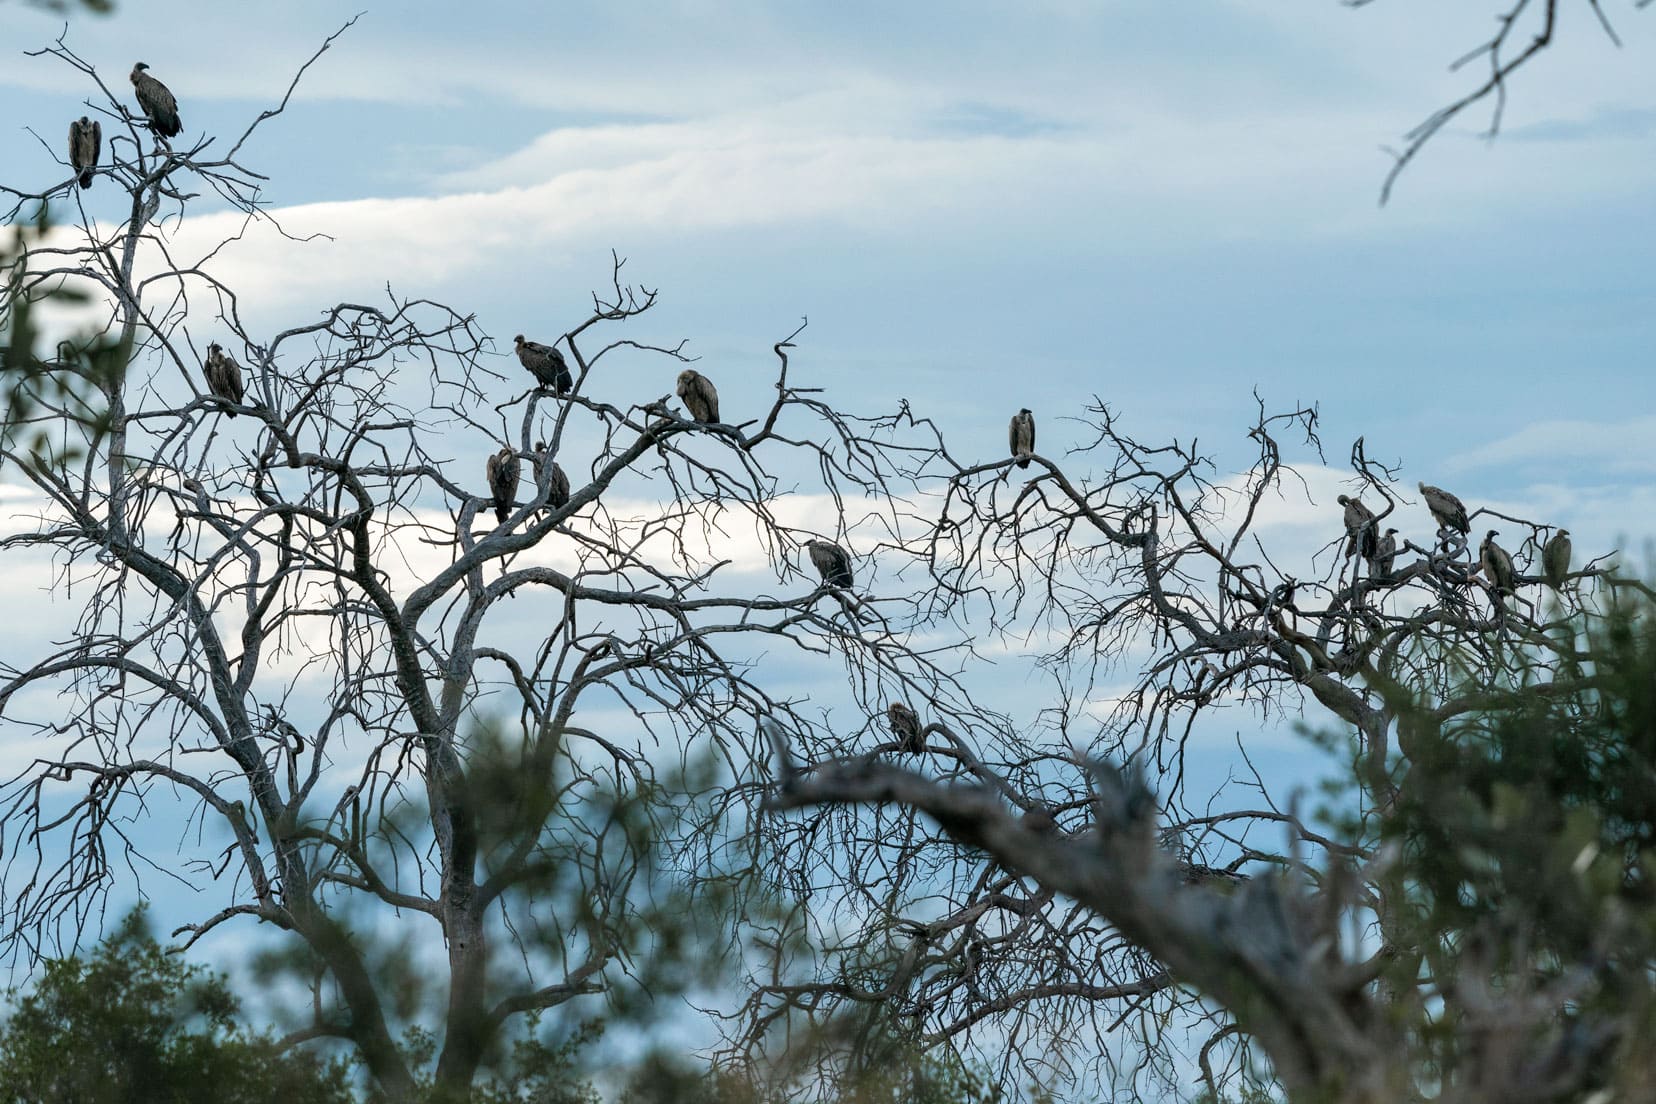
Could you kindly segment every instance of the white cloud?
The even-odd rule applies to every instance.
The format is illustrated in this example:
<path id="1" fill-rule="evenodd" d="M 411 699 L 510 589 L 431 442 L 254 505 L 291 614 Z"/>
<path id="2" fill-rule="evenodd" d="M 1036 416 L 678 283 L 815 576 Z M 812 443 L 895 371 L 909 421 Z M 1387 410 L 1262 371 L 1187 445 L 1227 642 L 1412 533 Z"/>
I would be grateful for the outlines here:
<path id="1" fill-rule="evenodd" d="M 1625 475 L 1641 475 L 1656 471 L 1656 452 L 1650 445 L 1656 438 L 1656 417 L 1644 416 L 1619 421 L 1551 420 L 1537 422 L 1507 436 L 1453 455 L 1445 464 L 1449 471 L 1464 472 L 1506 466 L 1556 479 L 1577 465 L 1591 465 L 1600 470 Z"/>

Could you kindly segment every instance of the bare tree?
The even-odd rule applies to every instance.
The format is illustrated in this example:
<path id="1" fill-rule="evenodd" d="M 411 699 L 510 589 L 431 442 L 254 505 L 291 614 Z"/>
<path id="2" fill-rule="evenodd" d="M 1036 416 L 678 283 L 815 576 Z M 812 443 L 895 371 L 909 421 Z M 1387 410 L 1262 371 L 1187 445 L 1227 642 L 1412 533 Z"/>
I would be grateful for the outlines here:
<path id="1" fill-rule="evenodd" d="M 1513 0 L 1494 14 L 1496 33 L 1457 58 L 1449 67 L 1456 71 L 1471 65 L 1481 74 L 1466 93 L 1437 109 L 1404 135 L 1402 149 L 1390 150 L 1394 161 L 1381 186 L 1380 203 L 1385 205 L 1399 176 L 1433 137 L 1469 109 L 1481 103 L 1492 104 L 1484 137 L 1493 138 L 1500 132 L 1507 105 L 1509 79 L 1553 44 L 1560 28 L 1561 9 L 1587 10 L 1609 41 L 1619 48 L 1622 42 L 1599 0 L 1572 5 L 1556 0 Z M 1377 0 L 1343 0 L 1350 7 L 1359 8 L 1373 5 Z M 1634 9 L 1646 8 L 1652 0 L 1632 0 Z"/>
<path id="2" fill-rule="evenodd" d="M 900 527 L 891 481 L 913 453 L 892 441 L 908 418 L 845 416 L 788 377 L 792 336 L 776 343 L 775 398 L 750 419 L 727 394 L 724 421 L 703 425 L 668 404 L 685 345 L 632 336 L 658 295 L 623 279 L 623 260 L 559 337 L 576 377 L 569 395 L 552 394 L 516 368 L 494 373 L 487 338 L 469 315 L 423 298 L 336 304 L 308 322 L 256 333 L 235 290 L 214 277 L 214 261 L 234 240 L 182 257 L 172 234 L 204 191 L 264 221 L 263 178 L 244 161 L 247 140 L 288 102 L 263 112 L 224 153 L 213 136 L 160 139 L 63 40 L 41 52 L 83 75 L 112 140 L 101 175 L 131 198 L 126 219 L 112 225 L 85 217 L 28 242 L 10 269 L 13 311 L 66 282 L 92 290 L 101 332 L 131 354 L 119 373 L 95 375 L 78 347 L 62 345 L 36 380 L 83 374 L 105 416 L 89 420 L 41 387 L 24 425 L 78 447 L 83 460 L 6 443 L 0 458 L 34 487 L 38 513 L 0 538 L 7 557 L 46 550 L 80 611 L 72 633 L 47 653 L 0 671 L 0 705 L 13 733 L 32 732 L 43 751 L 0 789 L 5 942 L 15 951 L 76 938 L 126 871 L 215 887 L 219 904 L 179 931 L 187 946 L 223 925 L 256 921 L 292 934 L 307 951 L 313 1018 L 287 1040 L 344 1039 L 392 1097 L 407 1096 L 421 1076 L 396 1041 L 411 976 L 381 971 L 378 937 L 412 917 L 445 949 L 433 974 L 441 1038 L 434 1074 L 438 1094 L 461 1098 L 507 1026 L 642 971 L 635 955 L 668 920 L 651 884 L 669 842 L 711 897 L 732 807 L 669 790 L 674 770 L 712 756 L 738 795 L 757 796 L 765 759 L 756 718 L 776 715 L 809 732 L 812 719 L 759 681 L 757 659 L 780 648 L 845 662 L 865 698 L 892 682 L 930 685 L 943 701 L 954 683 L 936 653 L 907 644 L 868 591 L 819 583 L 799 566 L 806 539 L 823 536 L 855 549 L 852 526 Z M 628 356 L 663 362 L 662 398 L 629 402 L 609 394 L 604 371 Z M 462 445 L 514 454 L 525 474 L 515 493 L 447 460 Z M 179 865 L 153 852 L 130 826 L 158 816 L 198 836 Z M 77 200 L 68 180 L 40 191 L 7 187 L 14 222 L 31 204 Z M 203 378 L 207 353 L 234 360 L 246 393 Z M 791 494 L 819 495 L 807 529 L 786 519 Z M 575 886 L 582 910 L 557 912 Z"/>
<path id="3" fill-rule="evenodd" d="M 0 712 L 45 750 L 0 790 L 5 940 L 27 952 L 82 927 L 127 869 L 217 886 L 223 903 L 180 931 L 189 943 L 225 924 L 258 921 L 291 934 L 310 956 L 314 1017 L 289 1040 L 345 1039 L 389 1094 L 408 1094 L 419 1077 L 396 1040 L 402 997 L 375 964 L 374 936 L 410 916 L 440 937 L 438 1090 L 460 1096 L 512 1021 L 617 985 L 663 910 L 651 902 L 660 859 L 740 923 L 756 878 L 795 909 L 743 949 L 752 971 L 728 1055 L 753 1058 L 798 1028 L 828 1030 L 849 1013 L 870 1026 L 814 1071 L 837 1078 L 872 1060 L 868 1040 L 993 1050 L 1007 1074 L 1047 1081 L 1093 1071 L 1141 1088 L 1235 1083 L 1257 1042 L 1290 1092 L 1396 1093 L 1413 1072 L 1372 1028 L 1387 965 L 1412 947 L 1381 837 L 1382 814 L 1411 796 L 1409 717 L 1423 700 L 1439 727 L 1488 707 L 1492 687 L 1579 668 L 1578 626 L 1599 616 L 1600 565 L 1582 564 L 1552 599 L 1539 592 L 1543 523 L 1500 517 L 1519 570 L 1513 594 L 1490 585 L 1468 533 L 1431 524 L 1360 439 L 1349 453 L 1349 492 L 1373 513 L 1352 532 L 1329 503 L 1329 544 L 1307 565 L 1277 561 L 1257 532 L 1273 502 L 1310 497 L 1282 442 L 1324 465 L 1314 409 L 1257 416 L 1247 470 L 1225 477 L 1192 443 L 1142 444 L 1095 402 L 1074 458 L 962 459 L 918 413 L 853 417 L 789 375 L 794 333 L 776 343 L 775 398 L 748 419 L 727 386 L 719 421 L 674 409 L 672 383 L 689 351 L 641 332 L 657 293 L 626 280 L 620 258 L 589 306 L 558 321 L 574 385 L 562 395 L 491 359 L 491 340 L 465 312 L 420 298 L 338 304 L 286 329 L 252 327 L 213 262 L 233 241 L 181 257 L 170 234 L 205 187 L 253 220 L 269 218 L 243 146 L 287 101 L 261 114 L 221 157 L 211 137 L 162 141 L 61 41 L 43 53 L 83 74 L 112 136 L 106 177 L 130 198 L 126 219 L 35 234 L 8 271 L 14 310 L 67 281 L 97 290 L 96 340 L 57 346 L 22 425 L 64 448 L 36 449 L 7 436 L 0 458 L 34 485 L 39 515 L 0 538 L 8 557 L 46 550 L 76 597 L 76 630 L 47 654 L 0 671 Z M 1265 716 L 1299 710 L 1350 735 L 1363 795 L 1351 833 L 1317 830 L 1255 773 L 1225 795 L 1189 790 L 1184 765 L 1199 722 L 1227 707 Z M 979 707 L 969 689 L 987 650 L 1023 652 L 1036 639 L 1044 706 L 1031 722 Z M 764 662 L 781 651 L 843 671 L 855 719 L 812 702 Z M 174 871 L 127 826 L 159 811 L 214 832 Z M 611 395 L 604 370 L 633 357 L 661 363 L 661 397 Z M 449 461 L 458 444 L 520 462 L 517 494 Z M 201 365 L 217 344 L 245 371 L 240 402 L 207 386 Z M 854 569 L 819 582 L 804 549 L 818 537 L 851 551 Z M 34 204 L 74 199 L 73 178 L 43 190 L 3 187 L 14 223 Z M 677 795 L 663 784 L 704 753 L 720 775 Z M 46 385 L 69 375 L 93 390 L 98 417 Z M 818 807 L 732 832 L 768 796 L 776 808 Z M 573 884 L 589 906 L 575 916 L 551 910 Z M 1402 529 L 1394 560 L 1381 560 L 1377 528 Z M 1367 925 L 1361 940 L 1337 939 L 1351 916 Z M 1472 503 L 1474 534 L 1499 515 Z"/>
<path id="4" fill-rule="evenodd" d="M 1215 1093 L 1244 1071 L 1255 1043 L 1295 1099 L 1392 1100 L 1416 1089 L 1422 1051 L 1406 1046 L 1396 1008 L 1424 1009 L 1436 983 L 1393 852 L 1382 846 L 1392 812 L 1420 800 L 1438 753 L 1431 737 L 1519 698 L 1570 704 L 1575 719 L 1589 713 L 1584 637 L 1609 625 L 1605 597 L 1624 583 L 1595 561 L 1577 565 L 1558 592 L 1544 589 L 1540 561 L 1548 527 L 1473 504 L 1467 526 L 1476 534 L 1499 524 L 1519 553 L 1515 593 L 1493 585 L 1466 533 L 1433 520 L 1358 439 L 1349 453 L 1348 498 L 1367 502 L 1365 527 L 1407 530 L 1392 561 L 1327 504 L 1329 539 L 1306 572 L 1258 534 L 1274 503 L 1307 497 L 1311 479 L 1284 459 L 1284 430 L 1296 430 L 1310 465 L 1325 471 L 1314 409 L 1259 416 L 1250 433 L 1257 457 L 1247 471 L 1224 478 L 1189 444 L 1141 445 L 1101 402 L 1088 411 L 1081 446 L 1068 462 L 1037 455 L 1033 478 L 1009 479 L 1012 460 L 960 465 L 932 495 L 940 504 L 931 534 L 899 548 L 930 575 L 924 606 L 939 620 L 970 617 L 981 638 L 1054 640 L 1041 661 L 1054 689 L 1043 725 L 1028 731 L 927 726 L 927 756 L 898 764 L 817 756 L 778 723 L 779 784 L 772 808 L 869 806 L 880 827 L 866 832 L 848 877 L 881 909 L 888 950 L 857 975 L 801 971 L 755 987 L 744 1013 L 755 1029 L 864 1009 L 897 1020 L 931 1045 L 989 1035 L 1005 1063 L 1043 1081 L 1077 1074 L 1076 1061 L 1122 1087 L 1176 1092 L 1199 1073 Z M 1260 717 L 1303 711 L 1312 727 L 1350 736 L 1356 793 L 1347 830 L 1313 829 L 1238 750 L 1245 780 L 1231 796 L 1186 790 L 1185 763 L 1195 731 L 1221 710 L 1243 708 Z M 1470 1017 L 1474 1033 L 1500 1022 L 1528 1058 L 1565 1064 L 1581 1040 L 1550 1038 L 1575 989 L 1557 985 L 1518 1012 L 1494 1000 Z M 818 822 L 778 817 L 784 869 L 810 869 Z M 1524 1096 L 1447 1096 L 1453 1099 L 1554 1099 L 1560 1082 L 1532 1079 Z M 1179 1023 L 1195 1030 L 1190 1053 L 1174 1038 Z M 1124 1048 L 1118 1031 L 1136 1021 L 1138 1045 Z M 1402 960 L 1420 969 L 1401 981 L 1388 967 Z M 800 883 L 798 893 L 830 897 L 828 887 Z"/>

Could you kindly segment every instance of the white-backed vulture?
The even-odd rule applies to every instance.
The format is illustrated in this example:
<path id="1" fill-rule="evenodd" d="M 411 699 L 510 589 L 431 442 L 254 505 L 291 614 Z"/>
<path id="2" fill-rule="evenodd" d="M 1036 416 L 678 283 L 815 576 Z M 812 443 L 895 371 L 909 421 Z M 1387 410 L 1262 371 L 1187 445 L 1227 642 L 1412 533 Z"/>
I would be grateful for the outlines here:
<path id="1" fill-rule="evenodd" d="M 69 158 L 80 188 L 85 189 L 90 187 L 94 178 L 94 170 L 101 156 L 101 123 L 84 115 L 70 124 L 69 133 Z"/>
<path id="2" fill-rule="evenodd" d="M 1465 535 L 1470 533 L 1470 522 L 1465 506 L 1457 496 L 1438 487 L 1419 482 L 1418 486 L 1427 507 L 1441 529 L 1452 529 Z"/>
<path id="3" fill-rule="evenodd" d="M 571 485 L 567 474 L 555 460 L 550 460 L 550 473 L 544 476 L 548 481 L 548 505 L 555 510 L 566 506 L 571 496 Z M 537 482 L 542 478 L 550 459 L 544 442 L 537 442 L 534 459 Z"/>
<path id="4" fill-rule="evenodd" d="M 177 136 L 181 130 L 181 122 L 178 112 L 176 100 L 168 88 L 157 79 L 144 72 L 149 68 L 146 63 L 138 62 L 130 73 L 136 99 L 155 133 L 169 138 Z"/>
<path id="5" fill-rule="evenodd" d="M 1393 572 L 1397 553 L 1396 528 L 1388 528 L 1377 541 L 1374 553 L 1370 560 L 1370 577 L 1376 579 L 1389 578 Z"/>
<path id="6" fill-rule="evenodd" d="M 835 543 L 829 541 L 813 539 L 805 543 L 812 562 L 819 572 L 824 583 L 830 586 L 850 588 L 853 584 L 853 574 L 850 559 L 845 550 Z"/>
<path id="7" fill-rule="evenodd" d="M 498 524 L 503 524 L 507 519 L 514 501 L 520 478 L 521 466 L 519 458 L 511 447 L 504 447 L 487 459 L 486 474 L 495 509 Z"/>
<path id="8" fill-rule="evenodd" d="M 1058 831 L 1059 826 L 1054 816 L 1050 810 L 1042 806 L 1035 806 L 1026 810 L 1021 817 L 1021 822 L 1024 827 L 1034 832 L 1045 835 L 1052 834 Z"/>
<path id="9" fill-rule="evenodd" d="M 893 702 L 888 706 L 887 717 L 890 730 L 898 739 L 902 750 L 911 754 L 920 754 L 925 750 L 919 718 L 915 711 L 905 703 Z"/>
<path id="10" fill-rule="evenodd" d="M 560 396 L 569 392 L 573 386 L 573 378 L 563 355 L 556 347 L 526 340 L 520 333 L 514 337 L 516 353 L 521 363 L 532 373 L 540 387 L 551 390 Z"/>
<path id="11" fill-rule="evenodd" d="M 710 424 L 720 422 L 719 401 L 716 389 L 709 378 L 692 369 L 685 369 L 678 375 L 676 392 L 695 421 Z"/>
<path id="12" fill-rule="evenodd" d="M 209 343 L 204 369 L 209 389 L 214 396 L 231 404 L 242 404 L 245 393 L 243 375 L 240 365 L 216 343 Z M 226 412 L 233 418 L 237 416 L 236 411 L 232 409 Z"/>
<path id="13" fill-rule="evenodd" d="M 1011 419 L 1009 427 L 1009 445 L 1011 453 L 1019 468 L 1028 468 L 1035 444 L 1035 423 L 1031 411 L 1027 408 L 1022 408 Z"/>
<path id="14" fill-rule="evenodd" d="M 1547 582 L 1555 591 L 1561 590 L 1569 571 L 1572 554 L 1572 544 L 1567 530 L 1561 528 L 1546 543 L 1542 552 L 1542 565 Z"/>
<path id="15" fill-rule="evenodd" d="M 1514 593 L 1516 585 L 1516 571 L 1511 555 L 1494 541 L 1497 531 L 1489 530 L 1480 547 L 1480 562 L 1484 575 L 1497 595 Z"/>
<path id="16" fill-rule="evenodd" d="M 1347 558 L 1361 553 L 1365 559 L 1373 559 L 1376 546 L 1376 514 L 1359 499 L 1342 494 L 1338 496 L 1337 502 L 1343 506 L 1343 521 L 1348 537 L 1345 553 Z"/>

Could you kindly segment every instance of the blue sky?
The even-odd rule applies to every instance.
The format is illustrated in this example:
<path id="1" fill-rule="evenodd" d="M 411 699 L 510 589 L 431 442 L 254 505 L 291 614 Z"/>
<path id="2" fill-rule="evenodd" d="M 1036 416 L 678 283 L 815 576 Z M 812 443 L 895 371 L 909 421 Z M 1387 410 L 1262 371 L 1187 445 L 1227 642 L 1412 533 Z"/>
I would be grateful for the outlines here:
<path id="1" fill-rule="evenodd" d="M 283 248 L 257 233 L 235 259 L 258 274 L 265 318 L 287 322 L 340 295 L 371 295 L 389 276 L 400 294 L 430 294 L 475 312 L 494 335 L 563 329 L 602 278 L 611 245 L 665 298 L 654 323 L 730 373 L 750 371 L 801 314 L 812 318 L 803 351 L 868 408 L 903 395 L 938 413 L 956 434 L 998 446 L 1007 408 L 1034 407 L 1051 442 L 1059 413 L 1097 391 L 1149 434 L 1234 438 L 1257 385 L 1269 402 L 1320 401 L 1333 441 L 1367 433 L 1371 446 L 1429 470 L 1551 418 L 1621 423 L 1648 410 L 1650 193 L 1656 96 L 1648 76 L 1653 20 L 1611 9 L 1627 45 L 1618 51 L 1580 16 L 1515 84 L 1503 139 L 1481 142 L 1482 112 L 1442 135 L 1403 178 L 1391 206 L 1376 208 L 1387 143 L 1468 83 L 1445 65 L 1484 31 L 1489 13 L 1413 2 L 1369 6 L 1211 4 L 1196 15 L 1125 3 L 811 8 L 753 3 L 661 5 L 622 13 L 607 5 L 479 6 L 456 28 L 448 5 L 407 4 L 369 11 L 313 68 L 292 107 L 253 142 L 246 160 L 272 177 L 267 197 L 290 231 L 335 233 L 332 249 Z M 140 56 L 178 93 L 190 133 L 222 133 L 280 95 L 289 73 L 342 18 L 334 4 L 294 4 L 277 26 L 245 28 L 240 10 L 173 4 L 72 21 L 70 42 L 123 89 L 125 68 Z M 18 59 L 0 77 L 15 126 L 0 134 L 0 160 L 22 177 L 53 172 L 25 124 L 56 142 L 70 76 L 49 61 Z M 42 43 L 61 24 L 13 6 L 3 33 L 8 51 Z M 1477 471 L 1492 491 L 1513 492 L 1512 472 Z M 1587 442 L 1576 457 L 1590 478 L 1601 458 Z"/>
<path id="2" fill-rule="evenodd" d="M 256 230 L 220 260 L 257 332 L 300 323 L 336 300 L 425 295 L 477 314 L 512 374 L 511 335 L 552 337 L 581 320 L 615 248 L 663 299 L 638 336 L 688 346 L 718 383 L 728 414 L 767 401 L 773 343 L 809 315 L 795 367 L 843 406 L 874 413 L 905 397 L 944 426 L 958 455 L 1002 455 L 1008 414 L 1027 404 L 1040 418 L 1042 451 L 1056 454 L 1073 436 L 1061 416 L 1099 394 L 1145 439 L 1201 437 L 1226 471 L 1245 463 L 1256 388 L 1272 408 L 1319 402 L 1331 461 L 1364 433 L 1371 456 L 1403 461 L 1405 487 L 1418 478 L 1573 529 L 1580 554 L 1651 536 L 1656 327 L 1649 259 L 1656 254 L 1656 16 L 1611 3 L 1623 50 L 1569 6 L 1558 44 L 1515 79 L 1502 138 L 1485 143 L 1480 109 L 1438 136 L 1379 208 L 1387 145 L 1473 79 L 1446 66 L 1490 30 L 1493 7 L 1390 0 L 1353 11 L 1334 1 L 1271 3 L 785 4 L 397 4 L 372 7 L 312 68 L 287 113 L 262 127 L 244 162 L 272 178 L 265 199 L 290 233 L 335 236 L 303 247 Z M 354 10 L 312 0 L 269 8 L 128 0 L 112 18 L 72 17 L 67 41 L 125 95 L 127 69 L 140 58 L 177 94 L 187 135 L 230 135 L 280 97 L 295 68 Z M 57 37 L 62 21 L 16 3 L 0 5 L 0 165 L 9 184 L 65 177 L 27 127 L 56 147 L 84 92 L 62 65 L 20 55 Z M 238 221 L 203 201 L 177 234 L 181 247 L 207 247 Z M 671 388 L 670 368 L 621 365 L 609 385 L 647 399 Z M 3 584 L 11 601 L 51 611 L 39 578 L 13 574 Z M 1041 680 L 1006 664 L 989 694 L 1014 703 Z M 458 462 L 479 469 L 493 442 L 456 438 Z M 89 209 L 107 218 L 119 213 L 107 185 L 89 193 Z M 1337 525 L 1332 482 L 1318 504 Z"/>

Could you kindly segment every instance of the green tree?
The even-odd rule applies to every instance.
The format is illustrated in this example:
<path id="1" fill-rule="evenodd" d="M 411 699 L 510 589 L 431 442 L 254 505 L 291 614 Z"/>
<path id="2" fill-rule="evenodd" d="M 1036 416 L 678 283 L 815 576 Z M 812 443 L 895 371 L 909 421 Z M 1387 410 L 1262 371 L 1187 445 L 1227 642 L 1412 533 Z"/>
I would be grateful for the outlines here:
<path id="1" fill-rule="evenodd" d="M 0 446 L 21 456 L 45 478 L 62 477 L 58 470 L 95 449 L 109 428 L 108 409 L 104 396 L 120 382 L 131 350 L 128 342 L 120 336 L 87 334 L 61 340 L 50 354 L 41 350 L 35 312 L 48 301 L 60 306 L 84 304 L 89 297 L 82 291 L 55 284 L 40 284 L 29 279 L 28 252 L 31 245 L 45 238 L 51 225 L 44 202 L 31 219 L 12 226 L 8 241 L 0 244 L 0 407 Z"/>
<path id="2" fill-rule="evenodd" d="M 1396 721 L 1396 750 L 1384 770 L 1364 769 L 1365 750 L 1354 747 L 1352 789 L 1317 865 L 1292 852 L 1282 873 L 1216 880 L 1179 861 L 1159 833 L 1157 803 L 1136 771 L 1092 761 L 1093 829 L 1058 841 L 1009 814 L 992 793 L 943 785 L 894 768 L 846 768 L 783 779 L 778 805 L 891 800 L 927 811 L 955 841 L 978 847 L 1046 892 L 1067 893 L 1168 965 L 1172 977 L 1234 1015 L 1233 1033 L 1258 1045 L 1291 1100 L 1356 1104 L 1422 1100 L 1467 1104 L 1651 1099 L 1656 1090 L 1656 837 L 1656 604 L 1646 586 L 1609 578 L 1618 595 L 1601 616 L 1554 624 L 1555 639 L 1544 654 L 1492 635 L 1504 675 L 1463 674 L 1447 696 L 1424 696 L 1375 680 Z M 1205 1046 L 1200 1059 L 1210 1099 L 1226 1098 L 1215 1085 Z M 1244 1080 L 1230 1090 L 1250 1100 L 1260 1089 Z"/>
<path id="3" fill-rule="evenodd" d="M 90 957 L 47 960 L 29 992 L 10 991 L 16 1005 L 0 1039 L 0 1100 L 7 1104 L 99 1104 L 141 1100 L 182 1104 L 327 1104 L 352 1100 L 346 1063 L 278 1049 L 268 1037 L 252 1032 L 242 1020 L 239 1002 L 224 978 L 165 952 L 150 935 L 142 908 L 130 914 Z"/>

